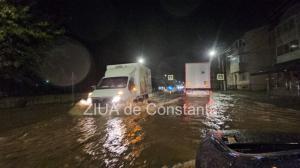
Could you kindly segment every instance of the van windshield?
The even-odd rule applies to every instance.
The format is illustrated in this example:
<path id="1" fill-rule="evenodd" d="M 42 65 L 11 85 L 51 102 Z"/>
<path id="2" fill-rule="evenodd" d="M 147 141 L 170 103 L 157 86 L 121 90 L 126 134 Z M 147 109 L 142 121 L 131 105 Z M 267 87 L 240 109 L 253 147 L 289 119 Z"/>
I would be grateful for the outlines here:
<path id="1" fill-rule="evenodd" d="M 98 89 L 108 89 L 121 88 L 125 88 L 127 85 L 128 77 L 112 77 L 108 78 L 104 78 L 98 83 L 97 88 Z"/>

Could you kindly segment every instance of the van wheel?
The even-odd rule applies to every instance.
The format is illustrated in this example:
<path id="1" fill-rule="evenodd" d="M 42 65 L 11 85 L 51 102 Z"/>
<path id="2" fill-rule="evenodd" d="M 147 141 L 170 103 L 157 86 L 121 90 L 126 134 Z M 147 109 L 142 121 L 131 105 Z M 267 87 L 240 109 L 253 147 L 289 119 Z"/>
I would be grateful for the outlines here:
<path id="1" fill-rule="evenodd" d="M 143 103 L 148 103 L 148 94 L 146 95 L 144 95 L 143 98 Z"/>

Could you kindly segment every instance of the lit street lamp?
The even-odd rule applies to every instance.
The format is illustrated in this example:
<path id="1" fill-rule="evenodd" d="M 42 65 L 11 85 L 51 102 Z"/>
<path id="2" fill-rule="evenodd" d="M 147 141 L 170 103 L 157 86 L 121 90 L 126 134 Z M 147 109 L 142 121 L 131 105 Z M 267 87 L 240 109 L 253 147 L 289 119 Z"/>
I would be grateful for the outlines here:
<path id="1" fill-rule="evenodd" d="M 142 64 L 144 64 L 145 60 L 141 57 L 139 59 L 138 57 L 138 62 Z"/>
<path id="2" fill-rule="evenodd" d="M 214 49 L 210 49 L 212 50 L 209 50 L 208 55 L 211 57 L 215 57 L 217 53 L 218 52 Z"/>

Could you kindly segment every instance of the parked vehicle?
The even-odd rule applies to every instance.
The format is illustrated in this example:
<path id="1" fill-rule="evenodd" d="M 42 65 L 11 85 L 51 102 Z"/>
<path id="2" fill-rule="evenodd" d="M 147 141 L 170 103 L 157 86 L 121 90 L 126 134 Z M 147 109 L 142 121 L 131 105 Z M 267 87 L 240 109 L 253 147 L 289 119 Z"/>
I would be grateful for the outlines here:
<path id="1" fill-rule="evenodd" d="M 203 96 L 209 95 L 209 93 L 211 89 L 211 83 L 210 78 L 211 80 L 210 73 L 210 62 L 204 62 L 200 63 L 186 63 L 185 66 L 185 92 L 187 96 Z"/>
<path id="2" fill-rule="evenodd" d="M 274 168 L 284 167 L 293 168 L 300 167 L 300 151 L 299 136 L 294 135 L 272 134 L 262 133 L 264 134 L 253 133 L 247 134 L 228 131 L 223 132 L 221 131 L 217 131 L 208 134 L 206 138 L 202 141 L 201 145 L 197 154 L 196 163 L 196 168 L 217 168 L 221 167 L 226 168 L 263 168 L 267 167 Z"/>
<path id="3" fill-rule="evenodd" d="M 99 103 L 102 105 L 109 103 L 113 103 L 130 102 L 143 100 L 147 98 L 152 91 L 151 78 L 151 71 L 145 66 L 141 64 L 137 63 L 131 63 L 127 64 L 108 65 L 104 77 L 100 80 L 95 89 L 90 96 L 93 103 Z"/>

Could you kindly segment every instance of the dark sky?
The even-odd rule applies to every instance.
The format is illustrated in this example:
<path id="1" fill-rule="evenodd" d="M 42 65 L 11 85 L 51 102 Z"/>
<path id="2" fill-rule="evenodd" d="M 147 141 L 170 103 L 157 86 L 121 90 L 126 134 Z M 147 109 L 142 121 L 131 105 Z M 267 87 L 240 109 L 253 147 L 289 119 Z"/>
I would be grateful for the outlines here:
<path id="1" fill-rule="evenodd" d="M 269 21 L 275 10 L 284 5 L 288 1 L 282 0 L 147 0 L 77 0 L 71 0 L 67 1 L 57 0 L 42 0 L 34 7 L 38 8 L 42 15 L 46 16 L 65 26 L 68 35 L 84 44 L 91 53 L 93 66 L 91 73 L 102 74 L 107 64 L 134 62 L 139 55 L 143 55 L 147 62 L 147 65 L 152 69 L 154 76 L 166 73 L 174 73 L 178 78 L 183 79 L 183 71 L 184 63 L 206 59 L 206 51 L 213 45 L 216 40 L 218 45 L 225 46 L 229 44 L 247 30 L 260 26 Z"/>

